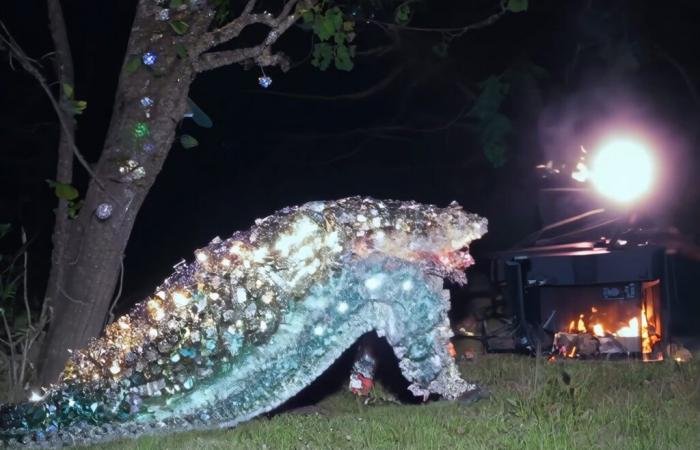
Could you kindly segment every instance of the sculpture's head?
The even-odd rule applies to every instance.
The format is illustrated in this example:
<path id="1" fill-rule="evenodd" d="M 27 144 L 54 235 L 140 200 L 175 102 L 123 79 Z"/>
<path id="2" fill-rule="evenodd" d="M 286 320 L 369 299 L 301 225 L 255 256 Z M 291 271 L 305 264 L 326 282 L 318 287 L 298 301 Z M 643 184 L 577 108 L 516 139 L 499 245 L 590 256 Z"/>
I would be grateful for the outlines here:
<path id="1" fill-rule="evenodd" d="M 480 238 L 487 230 L 487 220 L 475 214 L 465 212 L 455 201 L 445 208 L 438 208 L 432 205 L 402 202 L 379 202 L 380 205 L 386 205 L 388 221 L 376 227 L 369 227 L 364 234 L 354 241 L 354 252 L 361 256 L 374 252 L 379 252 L 394 257 L 419 263 L 428 270 L 436 272 L 457 282 L 465 282 L 464 270 L 474 262 L 469 252 L 469 246 L 472 241 Z"/>

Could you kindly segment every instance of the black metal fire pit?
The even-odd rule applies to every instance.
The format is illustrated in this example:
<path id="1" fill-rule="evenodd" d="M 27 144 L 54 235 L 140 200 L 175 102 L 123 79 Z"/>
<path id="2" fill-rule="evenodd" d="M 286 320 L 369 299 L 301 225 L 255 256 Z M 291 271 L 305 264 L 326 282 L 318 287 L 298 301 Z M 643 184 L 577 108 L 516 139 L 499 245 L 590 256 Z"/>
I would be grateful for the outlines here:
<path id="1" fill-rule="evenodd" d="M 670 311 L 673 277 L 669 276 L 669 260 L 663 247 L 641 243 L 630 244 L 623 241 L 615 241 L 615 247 L 608 240 L 597 243 L 583 242 L 570 244 L 533 247 L 502 252 L 494 256 L 492 263 L 492 279 L 501 285 L 514 314 L 522 347 L 534 352 L 538 350 L 564 357 L 642 357 L 647 360 L 661 359 L 670 337 Z"/>

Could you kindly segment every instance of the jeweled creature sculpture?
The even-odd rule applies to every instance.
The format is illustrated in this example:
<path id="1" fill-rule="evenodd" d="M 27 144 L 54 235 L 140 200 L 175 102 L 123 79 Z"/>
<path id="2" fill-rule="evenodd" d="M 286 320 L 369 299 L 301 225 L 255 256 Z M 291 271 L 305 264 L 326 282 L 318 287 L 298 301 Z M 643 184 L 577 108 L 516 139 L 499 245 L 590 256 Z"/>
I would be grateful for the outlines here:
<path id="1" fill-rule="evenodd" d="M 374 330 L 391 344 L 413 394 L 426 397 L 432 392 L 453 400 L 476 387 L 461 378 L 447 348 L 451 332 L 448 319 L 449 292 L 443 289 L 443 279 L 466 283 L 464 269 L 473 262 L 467 246 L 486 232 L 486 219 L 467 213 L 455 203 L 443 208 L 415 203 L 354 197 L 336 201 L 314 202 L 282 210 L 257 222 L 251 229 L 224 240 L 216 238 L 208 246 L 196 251 L 193 263 L 176 265 L 175 272 L 151 296 L 107 327 L 102 337 L 73 353 L 58 383 L 23 404 L 3 406 L 0 412 L 0 435 L 6 445 L 65 445 L 180 430 L 229 427 L 277 407 L 311 383 L 363 334 Z"/>

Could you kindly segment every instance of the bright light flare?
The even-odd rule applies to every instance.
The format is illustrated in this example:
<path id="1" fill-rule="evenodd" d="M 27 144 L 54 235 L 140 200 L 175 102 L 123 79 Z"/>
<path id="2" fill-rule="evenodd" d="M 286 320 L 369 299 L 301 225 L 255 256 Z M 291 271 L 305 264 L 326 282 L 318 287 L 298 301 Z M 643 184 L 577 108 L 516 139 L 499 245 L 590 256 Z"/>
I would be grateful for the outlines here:
<path id="1" fill-rule="evenodd" d="M 627 203 L 638 199 L 651 188 L 654 173 L 653 162 L 650 154 L 646 148 L 638 142 L 628 139 L 616 139 L 608 142 L 595 153 L 590 174 L 590 178 L 596 190 L 615 201 L 622 203 Z"/>

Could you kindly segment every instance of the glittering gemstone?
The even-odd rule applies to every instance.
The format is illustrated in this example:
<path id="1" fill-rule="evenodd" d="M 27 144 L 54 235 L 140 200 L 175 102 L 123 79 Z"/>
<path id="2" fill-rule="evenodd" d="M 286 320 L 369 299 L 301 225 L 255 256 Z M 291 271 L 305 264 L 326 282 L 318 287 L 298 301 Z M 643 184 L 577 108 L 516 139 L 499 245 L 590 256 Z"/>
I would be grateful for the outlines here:
<path id="1" fill-rule="evenodd" d="M 246 307 L 245 312 L 245 316 L 249 318 L 251 318 L 255 315 L 257 308 L 255 304 L 256 303 L 251 303 Z"/>
<path id="2" fill-rule="evenodd" d="M 142 57 L 142 61 L 144 65 L 151 66 L 155 63 L 157 59 L 157 55 L 155 53 L 151 52 L 145 52 Z"/>
<path id="3" fill-rule="evenodd" d="M 146 174 L 145 168 L 138 163 L 137 161 L 133 160 L 125 160 L 119 167 L 119 172 L 122 177 L 122 180 L 127 182 L 134 181 L 138 180 L 144 177 Z"/>
<path id="4" fill-rule="evenodd" d="M 258 78 L 258 82 L 260 86 L 264 88 L 268 88 L 272 83 L 272 79 L 268 76 L 264 75 L 266 76 L 261 76 Z"/>
<path id="5" fill-rule="evenodd" d="M 173 294 L 173 302 L 177 305 L 175 306 L 181 307 L 185 306 L 190 303 L 191 298 L 187 296 L 181 292 L 177 292 Z"/>
<path id="6" fill-rule="evenodd" d="M 144 122 L 137 122 L 134 126 L 133 130 L 133 134 L 137 139 L 144 138 L 150 135 L 150 127 Z"/>
<path id="7" fill-rule="evenodd" d="M 168 21 L 170 18 L 170 10 L 167 8 L 161 8 L 163 9 L 159 9 L 156 13 L 156 20 L 161 21 Z"/>
<path id="8" fill-rule="evenodd" d="M 143 148 L 144 152 L 149 153 L 151 153 L 155 151 L 155 144 L 152 142 L 146 142 L 143 144 Z"/>
<path id="9" fill-rule="evenodd" d="M 186 348 L 184 347 L 179 350 L 179 351 L 181 355 L 188 358 L 193 358 L 195 355 L 196 357 L 196 350 L 191 348 Z"/>
<path id="10" fill-rule="evenodd" d="M 149 108 L 153 106 L 154 104 L 154 100 L 151 98 L 147 96 L 145 96 L 140 99 L 140 105 L 144 108 Z"/>
<path id="11" fill-rule="evenodd" d="M 111 373 L 115 375 L 119 373 L 121 370 L 121 369 L 117 361 L 114 361 L 109 369 Z"/>
<path id="12" fill-rule="evenodd" d="M 96 217 L 100 220 L 106 220 L 110 217 L 111 217 L 113 211 L 113 207 L 111 204 L 107 203 L 102 203 L 97 206 L 95 213 Z"/>
<path id="13" fill-rule="evenodd" d="M 166 341 L 162 341 L 158 343 L 157 347 L 159 352 L 161 353 L 165 353 L 169 352 L 172 348 L 172 345 Z"/>
<path id="14" fill-rule="evenodd" d="M 245 303 L 247 299 L 247 294 L 245 288 L 239 287 L 238 287 L 236 291 L 236 298 L 238 303 Z"/>

